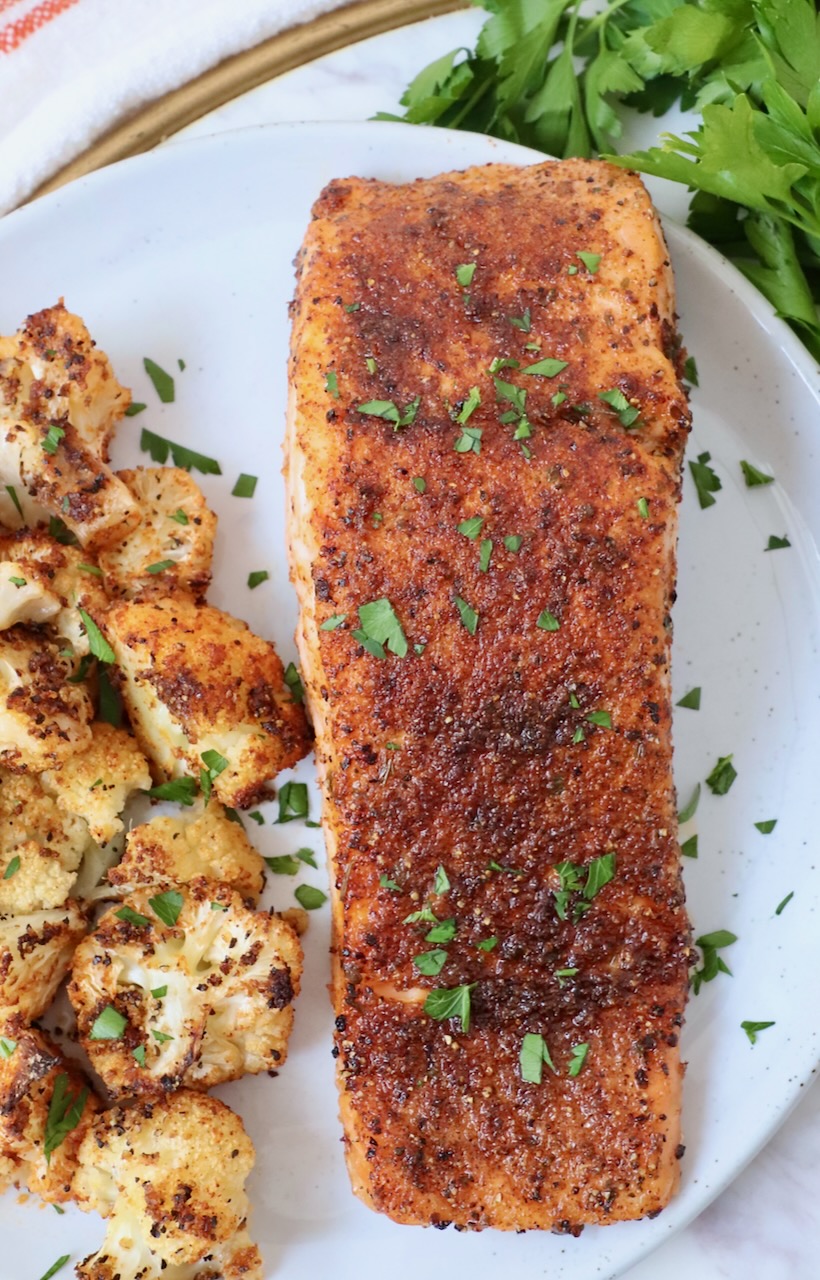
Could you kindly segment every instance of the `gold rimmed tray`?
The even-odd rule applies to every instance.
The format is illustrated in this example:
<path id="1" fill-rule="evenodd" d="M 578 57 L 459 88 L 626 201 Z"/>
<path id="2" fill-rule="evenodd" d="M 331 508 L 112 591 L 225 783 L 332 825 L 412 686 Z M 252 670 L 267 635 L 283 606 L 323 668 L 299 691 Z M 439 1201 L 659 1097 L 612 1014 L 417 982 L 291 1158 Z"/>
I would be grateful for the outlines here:
<path id="1" fill-rule="evenodd" d="M 464 7 L 464 0 L 360 0 L 281 33 L 214 66 L 190 82 L 148 104 L 125 121 L 113 127 L 36 189 L 31 200 L 108 164 L 147 151 L 205 115 L 246 92 L 286 72 L 346 46 L 393 29 Z"/>

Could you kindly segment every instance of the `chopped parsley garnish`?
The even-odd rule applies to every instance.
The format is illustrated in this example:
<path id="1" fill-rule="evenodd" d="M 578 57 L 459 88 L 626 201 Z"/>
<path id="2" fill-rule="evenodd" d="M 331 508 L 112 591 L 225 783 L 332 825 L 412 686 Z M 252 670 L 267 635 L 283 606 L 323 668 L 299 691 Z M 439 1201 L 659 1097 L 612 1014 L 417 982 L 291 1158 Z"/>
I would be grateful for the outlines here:
<path id="1" fill-rule="evenodd" d="M 182 526 L 187 526 L 189 523 L 189 519 L 186 513 L 182 508 L 178 508 L 169 518 Z"/>
<path id="2" fill-rule="evenodd" d="M 6 485 L 5 489 L 18 513 L 22 521 L 25 521 L 25 518 L 20 500 L 14 485 Z"/>
<path id="3" fill-rule="evenodd" d="M 537 627 L 546 631 L 554 632 L 560 629 L 560 622 L 549 610 L 544 609 L 538 617 L 536 623 Z"/>
<path id="4" fill-rule="evenodd" d="M 408 644 L 399 620 L 388 598 L 382 598 L 359 606 L 358 610 L 360 625 L 360 629 L 353 631 L 353 637 L 374 656 L 382 659 L 386 658 L 385 647 L 396 656 L 402 658 L 406 656 L 408 651 Z"/>
<path id="5" fill-rule="evenodd" d="M 526 366 L 521 370 L 524 375 L 541 376 L 548 378 L 552 378 L 556 376 L 568 366 L 568 362 L 559 359 L 551 358 L 545 358 L 535 363 Z"/>
<path id="6" fill-rule="evenodd" d="M 706 779 L 706 783 L 715 795 L 725 795 L 729 790 L 738 775 L 731 762 L 734 756 L 730 755 L 719 758 L 714 768 Z"/>
<path id="7" fill-rule="evenodd" d="M 79 684 L 85 681 L 94 662 L 94 658 L 89 654 L 82 657 L 74 674 L 67 678 L 67 683 L 75 684 Z"/>
<path id="8" fill-rule="evenodd" d="M 115 688 L 105 667 L 98 667 L 98 692 L 99 696 L 98 711 L 98 719 L 115 727 L 121 727 L 123 716 L 123 702 L 119 691 Z"/>
<path id="9" fill-rule="evenodd" d="M 701 687 L 694 687 L 685 694 L 676 704 L 678 707 L 696 710 L 700 710 L 701 698 Z"/>
<path id="10" fill-rule="evenodd" d="M 150 379 L 159 398 L 162 403 L 172 403 L 175 399 L 175 388 L 173 376 L 169 374 L 151 359 L 146 357 L 143 361 L 144 368 Z"/>
<path id="11" fill-rule="evenodd" d="M 339 394 L 337 375 L 335 371 L 327 371 L 324 376 L 324 389 L 334 398 L 339 399 Z"/>
<path id="12" fill-rule="evenodd" d="M 520 869 L 509 866 L 503 865 L 492 859 L 488 864 L 488 870 L 498 873 L 508 874 L 518 876 L 524 875 L 524 871 Z"/>
<path id="13" fill-rule="evenodd" d="M 125 411 L 125 416 L 131 417 L 136 416 L 142 412 L 147 408 L 147 404 L 140 402 L 132 402 Z"/>
<path id="14" fill-rule="evenodd" d="M 479 615 L 461 596 L 456 596 L 454 601 L 463 625 L 470 635 L 475 635 L 479 619 Z"/>
<path id="15" fill-rule="evenodd" d="M 286 685 L 290 691 L 293 701 L 299 703 L 304 702 L 304 689 L 298 669 L 294 663 L 290 662 L 284 672 L 284 680 Z"/>
<path id="16" fill-rule="evenodd" d="M 294 891 L 294 896 L 301 906 L 306 910 L 314 910 L 320 908 L 327 900 L 327 896 L 324 892 L 317 888 L 306 884 L 300 884 Z"/>
<path id="17" fill-rule="evenodd" d="M 755 827 L 761 834 L 768 835 L 773 831 L 777 823 L 777 819 L 773 819 L 753 823 Z"/>
<path id="18" fill-rule="evenodd" d="M 253 571 L 248 575 L 247 586 L 251 589 L 253 589 L 270 578 L 270 573 L 266 570 L 261 570 L 259 571 Z"/>
<path id="19" fill-rule="evenodd" d="M 494 357 L 489 367 L 489 372 L 492 376 L 506 368 L 512 368 L 516 369 L 520 368 L 520 362 L 514 358 L 504 357 Z"/>
<path id="20" fill-rule="evenodd" d="M 688 462 L 696 488 L 698 498 L 701 509 L 705 509 L 716 503 L 713 494 L 722 489 L 722 482 L 710 465 L 711 456 L 709 452 L 699 454 L 697 460 Z"/>
<path id="21" fill-rule="evenodd" d="M 228 912 L 228 906 L 224 904 L 215 901 L 211 901 L 211 911 L 215 911 Z"/>
<path id="22" fill-rule="evenodd" d="M 454 916 L 445 920 L 439 921 L 435 923 L 433 928 L 425 935 L 425 941 L 442 944 L 446 944 L 450 942 L 455 938 L 457 931 L 457 926 Z"/>
<path id="23" fill-rule="evenodd" d="M 517 441 L 524 439 L 528 439 L 532 437 L 532 427 L 526 415 L 524 415 L 518 419 L 518 424 L 512 438 Z M 516 414 L 513 412 L 512 417 L 514 421 Z"/>
<path id="24" fill-rule="evenodd" d="M 387 889 L 393 892 L 399 892 L 401 891 L 400 887 L 396 881 L 392 879 L 385 873 L 379 876 L 379 886 Z"/>
<path id="25" fill-rule="evenodd" d="M 571 893 L 582 892 L 583 900 L 576 901 L 573 907 L 573 920 L 576 924 L 589 908 L 589 904 L 605 885 L 614 878 L 616 866 L 616 854 L 611 851 L 592 860 L 586 868 L 586 880 L 583 879 L 584 867 L 566 861 L 556 864 L 554 869 L 559 878 L 559 890 L 553 890 L 557 914 L 562 921 L 568 919 L 567 912 Z"/>
<path id="26" fill-rule="evenodd" d="M 521 1046 L 519 1060 L 521 1078 L 525 1083 L 541 1084 L 543 1068 L 544 1062 L 556 1075 L 557 1072 L 543 1036 L 535 1033 L 529 1033 L 524 1035 Z"/>
<path id="27" fill-rule="evenodd" d="M 560 390 L 551 397 L 551 402 L 554 407 L 558 407 L 568 399 L 567 395 L 565 391 Z"/>
<path id="28" fill-rule="evenodd" d="M 320 625 L 319 629 L 323 631 L 334 631 L 343 624 L 347 617 L 347 613 L 334 615 L 327 619 Z"/>
<path id="29" fill-rule="evenodd" d="M 317 864 L 314 852 L 308 847 L 302 847 L 296 851 L 296 857 L 304 864 L 308 865 L 317 870 Z"/>
<path id="30" fill-rule="evenodd" d="M 300 870 L 300 862 L 295 856 L 289 855 L 282 855 L 273 857 L 266 857 L 265 862 L 273 874 L 294 875 Z"/>
<path id="31" fill-rule="evenodd" d="M 345 304 L 344 309 L 348 313 L 353 313 L 359 310 L 362 304 L 358 301 L 353 301 L 355 302 L 349 304 Z"/>
<path id="32" fill-rule="evenodd" d="M 71 1255 L 63 1255 L 58 1258 L 41 1278 L 41 1280 L 51 1280 L 70 1260 Z"/>
<path id="33" fill-rule="evenodd" d="M 592 860 L 588 867 L 587 879 L 583 891 L 585 899 L 590 902 L 599 892 L 602 888 L 614 878 L 616 862 L 615 852 L 609 852 Z"/>
<path id="34" fill-rule="evenodd" d="M 413 478 L 412 482 L 414 487 L 420 494 L 424 494 L 427 487 L 425 479 L 422 477 L 418 476 Z"/>
<path id="35" fill-rule="evenodd" d="M 277 825 L 300 819 L 307 818 L 309 810 L 309 804 L 307 784 L 302 782 L 288 781 L 281 786 L 278 793 L 279 811 Z"/>
<path id="36" fill-rule="evenodd" d="M 144 1068 L 146 1063 L 146 1047 L 143 1044 L 132 1051 L 132 1055 L 139 1066 Z"/>
<path id="37" fill-rule="evenodd" d="M 434 894 L 441 895 L 448 893 L 450 891 L 451 885 L 445 868 L 440 864 L 435 872 L 434 883 Z"/>
<path id="38" fill-rule="evenodd" d="M 182 893 L 177 890 L 168 890 L 149 899 L 148 905 L 162 923 L 169 927 L 175 927 L 182 909 L 184 900 Z"/>
<path id="39" fill-rule="evenodd" d="M 368 372 L 372 375 L 376 374 L 377 370 L 377 361 L 371 356 L 366 356 L 365 361 Z"/>
<path id="40" fill-rule="evenodd" d="M 579 251 L 576 255 L 581 261 L 589 273 L 593 274 L 597 273 L 601 260 L 602 255 L 585 251 Z"/>
<path id="41" fill-rule="evenodd" d="M 409 924 L 418 923 L 427 923 L 438 924 L 437 918 L 427 903 L 423 907 L 405 917 L 403 923 Z"/>
<path id="42" fill-rule="evenodd" d="M 248 817 L 260 826 L 265 824 L 265 819 L 259 810 L 249 812 Z"/>
<path id="43" fill-rule="evenodd" d="M 198 790 L 196 780 L 191 777 L 183 777 L 158 784 L 143 793 L 154 799 L 177 802 L 189 807 L 193 805 Z"/>
<path id="44" fill-rule="evenodd" d="M 412 424 L 416 417 L 420 403 L 420 396 L 417 395 L 401 412 L 392 400 L 373 400 L 357 405 L 357 411 L 367 416 L 372 416 L 392 422 L 395 430 Z"/>
<path id="45" fill-rule="evenodd" d="M 774 535 L 770 535 L 767 544 L 763 551 L 768 551 L 787 548 L 791 546 L 791 544 L 787 536 L 785 534 L 782 538 Z"/>
<path id="46" fill-rule="evenodd" d="M 120 1040 L 127 1025 L 127 1019 L 114 1006 L 108 1005 L 102 1011 L 92 1024 L 89 1034 L 89 1039 L 94 1041 L 105 1040 Z"/>
<path id="47" fill-rule="evenodd" d="M 435 949 L 413 957 L 413 964 L 419 973 L 428 976 L 437 976 L 441 971 L 448 957 L 447 951 L 442 949 Z"/>
<path id="48" fill-rule="evenodd" d="M 126 922 L 138 927 L 149 927 L 153 924 L 149 918 L 135 911 L 126 905 L 115 912 L 116 917 Z"/>
<path id="49" fill-rule="evenodd" d="M 478 455 L 481 453 L 481 441 L 483 432 L 483 428 L 479 428 L 463 426 L 461 434 L 454 443 L 454 450 L 459 453 L 466 453 L 473 452 Z"/>
<path id="50" fill-rule="evenodd" d="M 493 549 L 493 541 L 487 538 L 482 540 L 480 545 L 479 568 L 480 573 L 488 571 Z"/>
<path id="51" fill-rule="evenodd" d="M 86 611 L 80 608 L 79 613 L 85 629 L 91 654 L 100 661 L 111 664 L 115 662 L 115 655 L 113 650 L 105 639 L 96 623 Z"/>
<path id="52" fill-rule="evenodd" d="M 102 570 L 96 566 L 84 563 L 79 563 L 77 566 L 78 570 L 100 578 L 104 577 L 103 576 Z"/>
<path id="53" fill-rule="evenodd" d="M 704 983 L 712 981 L 721 972 L 731 975 L 731 971 L 722 958 L 718 955 L 718 951 L 723 949 L 735 943 L 737 939 L 736 935 L 726 930 L 718 930 L 700 937 L 695 941 L 702 953 L 702 965 L 692 974 L 692 986 L 696 996 Z"/>
<path id="54" fill-rule="evenodd" d="M 598 394 L 598 399 L 608 404 L 616 413 L 622 426 L 629 428 L 634 425 L 640 414 L 640 409 L 631 404 L 621 390 L 617 388 L 613 388 Z"/>
<path id="55" fill-rule="evenodd" d="M 178 357 L 177 363 L 180 371 L 184 371 L 186 368 L 186 363 L 184 359 Z"/>
<path id="56" fill-rule="evenodd" d="M 11 1057 L 17 1047 L 17 1043 L 15 1040 L 5 1037 L 0 1037 L 0 1056 L 7 1059 Z"/>
<path id="57" fill-rule="evenodd" d="M 18 589 L 27 586 L 27 579 L 17 576 L 9 576 L 9 582 L 13 584 Z"/>
<path id="58" fill-rule="evenodd" d="M 200 786 L 206 804 L 210 801 L 213 781 L 228 767 L 228 760 L 217 751 L 211 749 L 202 753 L 200 757 L 206 767 L 200 770 Z"/>
<path id="59" fill-rule="evenodd" d="M 65 429 L 57 425 L 52 423 L 42 441 L 42 447 L 45 452 L 51 455 L 55 455 L 61 441 L 65 435 Z"/>
<path id="60" fill-rule="evenodd" d="M 253 498 L 256 486 L 258 482 L 258 477 L 241 472 L 231 492 L 233 496 L 244 498 Z"/>
<path id="61" fill-rule="evenodd" d="M 572 744 L 577 744 L 585 740 L 585 735 L 583 727 L 579 726 L 575 731 L 572 740 Z"/>
<path id="62" fill-rule="evenodd" d="M 530 333 L 531 329 L 531 316 L 530 309 L 528 306 L 521 317 L 508 316 L 509 324 L 525 333 Z"/>
<path id="63" fill-rule="evenodd" d="M 698 836 L 696 833 L 681 844 L 680 849 L 682 856 L 694 859 L 698 858 Z"/>
<path id="64" fill-rule="evenodd" d="M 692 386 L 699 387 L 699 379 L 696 361 L 694 357 L 688 356 L 685 361 L 684 366 L 684 377 Z"/>
<path id="65" fill-rule="evenodd" d="M 79 546 L 79 541 L 76 536 L 67 526 L 61 518 L 52 515 L 49 519 L 49 535 L 55 539 L 60 545 L 71 546 Z"/>
<path id="66" fill-rule="evenodd" d="M 682 824 L 691 820 L 697 810 L 701 792 L 701 784 L 697 783 L 689 802 L 678 812 L 678 821 Z"/>
<path id="67" fill-rule="evenodd" d="M 519 387 L 494 376 L 493 381 L 496 392 L 497 401 L 511 403 L 517 414 L 524 415 L 526 411 L 527 390 Z"/>
<path id="68" fill-rule="evenodd" d="M 154 1039 L 160 1044 L 174 1041 L 174 1036 L 153 1029 L 152 1034 Z"/>
<path id="69" fill-rule="evenodd" d="M 497 936 L 493 935 L 476 944 L 477 945 L 477 949 L 483 952 L 489 952 L 494 949 L 498 942 Z"/>
<path id="70" fill-rule="evenodd" d="M 157 999 L 163 999 L 167 994 L 168 988 L 167 984 L 151 990 L 151 996 Z"/>
<path id="71" fill-rule="evenodd" d="M 477 264 L 474 262 L 469 263 L 459 264 L 455 270 L 455 276 L 460 286 L 465 289 L 469 288 L 472 282 L 476 269 Z"/>
<path id="72" fill-rule="evenodd" d="M 484 517 L 472 517 L 463 521 L 457 525 L 457 531 L 472 540 L 477 539 L 481 531 L 484 521 Z"/>
<path id="73" fill-rule="evenodd" d="M 585 1064 L 589 1050 L 589 1043 L 581 1043 L 572 1047 L 571 1058 L 568 1067 L 568 1075 L 571 1077 L 577 1077 L 583 1068 Z"/>
<path id="74" fill-rule="evenodd" d="M 578 967 L 570 967 L 561 969 L 555 971 L 555 976 L 558 980 L 559 986 L 563 986 L 566 980 L 570 977 L 575 976 L 578 972 Z"/>
<path id="75" fill-rule="evenodd" d="M 775 1025 L 775 1021 L 744 1021 L 740 1024 L 742 1030 L 746 1033 L 751 1045 L 755 1045 L 757 1038 L 757 1034 Z"/>
<path id="76" fill-rule="evenodd" d="M 174 567 L 175 563 L 173 560 L 167 559 L 146 567 L 146 572 L 153 575 L 156 575 Z"/>
<path id="77" fill-rule="evenodd" d="M 644 497 L 638 498 L 636 504 L 639 515 L 642 519 L 648 519 L 649 515 L 649 508 L 647 499 Z"/>
<path id="78" fill-rule="evenodd" d="M 471 994 L 476 984 L 469 984 L 447 989 L 435 989 L 429 993 L 424 1004 L 424 1010 L 431 1018 L 440 1021 L 451 1018 L 459 1018 L 464 1034 L 469 1031 L 471 1016 Z"/>
<path id="79" fill-rule="evenodd" d="M 589 712 L 585 717 L 587 721 L 600 727 L 608 728 L 612 728 L 611 715 L 607 710 Z"/>
<path id="80" fill-rule="evenodd" d="M 785 908 L 794 897 L 794 891 L 790 891 L 781 901 L 775 909 L 775 915 L 778 916 L 782 913 Z"/>
<path id="81" fill-rule="evenodd" d="M 220 464 L 214 459 L 160 436 L 143 427 L 140 439 L 140 450 L 148 453 L 154 462 L 164 466 L 170 453 L 174 466 L 189 471 L 197 470 L 203 474 L 222 475 Z"/>
<path id="82" fill-rule="evenodd" d="M 519 535 L 509 535 L 503 539 L 504 547 L 510 552 L 514 554 L 519 551 L 523 541 L 523 537 Z"/>
<path id="83" fill-rule="evenodd" d="M 470 388 L 468 395 L 464 401 L 462 407 L 455 420 L 460 425 L 464 426 L 481 403 L 480 389 L 476 385 Z"/>
<path id="84" fill-rule="evenodd" d="M 73 1097 L 69 1092 L 69 1076 L 65 1073 L 60 1073 L 56 1078 L 47 1116 L 44 1138 L 43 1153 L 48 1164 L 53 1153 L 77 1126 L 81 1118 L 89 1093 L 89 1088 L 83 1088 Z"/>
<path id="85" fill-rule="evenodd" d="M 747 487 L 758 487 L 767 485 L 774 482 L 774 476 L 762 472 L 756 468 L 746 460 L 741 460 L 740 465 L 745 481 Z"/>

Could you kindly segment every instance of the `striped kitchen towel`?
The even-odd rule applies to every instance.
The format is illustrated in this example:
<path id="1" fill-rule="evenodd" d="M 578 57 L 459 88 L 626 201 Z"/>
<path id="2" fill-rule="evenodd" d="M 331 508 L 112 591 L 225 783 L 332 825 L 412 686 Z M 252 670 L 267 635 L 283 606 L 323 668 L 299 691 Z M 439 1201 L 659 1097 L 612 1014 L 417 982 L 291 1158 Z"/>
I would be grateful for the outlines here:
<path id="1" fill-rule="evenodd" d="M 225 58 L 346 2 L 342 0 L 0 0 L 0 214 L 14 208 L 45 180 L 114 125 L 144 105 L 187 82 Z"/>

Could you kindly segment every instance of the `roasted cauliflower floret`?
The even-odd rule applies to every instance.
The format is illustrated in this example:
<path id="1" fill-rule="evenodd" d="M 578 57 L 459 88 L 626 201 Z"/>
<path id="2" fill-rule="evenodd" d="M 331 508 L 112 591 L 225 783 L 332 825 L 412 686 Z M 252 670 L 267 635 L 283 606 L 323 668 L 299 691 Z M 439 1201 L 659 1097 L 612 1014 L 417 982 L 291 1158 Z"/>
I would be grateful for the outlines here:
<path id="1" fill-rule="evenodd" d="M 108 607 L 108 600 L 102 585 L 101 571 L 86 554 L 73 547 L 61 545 L 45 531 L 25 531 L 0 537 L 0 630 L 20 622 L 43 623 L 70 645 L 79 658 L 89 653 L 89 642 L 80 609 L 94 617 L 103 617 Z"/>
<path id="2" fill-rule="evenodd" d="M 60 983 L 69 970 L 76 947 L 87 930 L 87 916 L 78 902 L 69 899 L 62 907 L 28 914 L 24 919 L 12 916 L 0 916 L 0 1021 L 4 1022 L 14 1014 L 20 1014 L 28 1023 L 41 1016 L 50 1005 Z"/>
<path id="3" fill-rule="evenodd" d="M 109 883 L 127 891 L 143 885 L 160 883 L 180 885 L 200 877 L 228 885 L 238 891 L 242 898 L 255 904 L 261 894 L 264 883 L 264 861 L 251 844 L 242 826 L 228 818 L 222 805 L 212 798 L 204 808 L 201 800 L 191 813 L 155 818 L 130 830 L 126 836 L 125 853 L 120 863 L 108 872 Z"/>
<path id="4" fill-rule="evenodd" d="M 96 723 L 91 743 L 84 750 L 73 755 L 56 768 L 44 771 L 42 781 L 44 788 L 56 801 L 60 810 L 83 817 L 94 840 L 101 844 L 107 843 L 123 829 L 121 814 L 130 795 L 138 790 L 151 788 L 151 778 L 147 763 L 133 738 L 124 730 L 105 723 Z"/>
<path id="5" fill-rule="evenodd" d="M 150 1280 L 161 1275 L 165 1279 L 261 1280 L 261 1259 L 246 1235 L 248 1203 L 244 1185 L 255 1161 L 255 1151 L 239 1117 L 216 1098 L 183 1089 L 166 1099 L 109 1110 L 99 1115 L 83 1140 L 74 1191 L 80 1206 L 110 1219 L 104 1247 L 77 1270 L 87 1280 Z"/>
<path id="6" fill-rule="evenodd" d="M 0 1025 L 0 1192 L 12 1185 L 26 1188 L 49 1202 L 62 1202 L 72 1198 L 72 1183 L 77 1171 L 78 1148 L 100 1103 L 77 1067 L 69 1063 L 47 1037 L 17 1017 Z"/>
<path id="7" fill-rule="evenodd" d="M 0 341 L 0 487 L 11 486 L 18 503 L 7 493 L 13 512 L 12 527 L 37 521 L 45 512 L 64 521 L 84 547 L 97 547 L 124 535 L 139 521 L 139 508 L 126 487 L 106 464 L 107 442 L 116 416 L 128 406 L 128 393 L 116 383 L 106 358 L 94 350 L 89 338 L 85 349 L 79 350 L 77 334 L 65 331 L 67 313 L 61 306 L 31 317 L 19 335 Z M 9 503 L 4 503 L 3 514 L 9 514 Z M 74 328 L 82 323 L 71 317 Z M 26 518 L 21 520 L 17 503 Z"/>
<path id="8" fill-rule="evenodd" d="M 60 410 L 70 418 L 86 445 L 107 461 L 109 445 L 116 425 L 131 403 L 131 392 L 119 384 L 107 356 L 97 348 L 81 318 L 66 309 L 62 299 L 56 305 L 29 316 L 21 329 L 10 338 L 0 338 L 0 359 L 10 357 L 23 361 L 31 370 L 35 379 L 52 393 L 50 398 L 58 401 Z"/>
<path id="9" fill-rule="evenodd" d="M 292 766 L 310 749 L 310 737 L 302 705 L 294 701 L 285 683 L 282 665 L 272 645 L 251 633 L 246 624 L 208 605 L 198 606 L 185 597 L 180 599 L 116 604 L 105 617 L 105 629 L 122 675 L 122 691 L 127 710 L 139 743 L 165 779 L 201 774 L 204 753 L 214 752 L 229 763 L 213 780 L 213 791 L 224 805 L 246 807 L 264 796 L 266 783 L 284 768 Z"/>
<path id="10" fill-rule="evenodd" d="M 284 1061 L 293 1018 L 292 1001 L 299 988 L 302 964 L 301 946 L 292 927 L 274 914 L 251 911 L 229 887 L 200 879 L 177 889 L 146 888 L 133 893 L 122 906 L 107 911 L 75 953 L 69 995 L 77 1016 L 80 1036 L 94 1067 L 114 1096 L 155 1096 L 184 1085 L 201 1088 L 278 1067 Z"/>
<path id="11" fill-rule="evenodd" d="M 12 773 L 0 769 L 0 913 L 16 915 L 55 908 L 64 904 L 72 889 L 83 857 L 93 844 L 83 818 L 63 812 L 52 797 L 45 792 L 38 776 Z"/>
<path id="12" fill-rule="evenodd" d="M 91 743 L 93 707 L 85 686 L 80 683 L 71 683 L 72 661 L 62 654 L 56 644 L 20 625 L 0 633 L 0 763 L 8 768 L 41 770 L 62 762 Z"/>
<path id="13" fill-rule="evenodd" d="M 198 600 L 203 598 L 211 579 L 211 566 L 217 521 L 195 482 L 185 470 L 172 467 L 125 469 L 117 473 L 140 504 L 141 522 L 122 542 L 110 546 L 100 553 L 100 564 L 104 572 L 106 588 L 111 594 L 131 599 L 175 595 L 182 589 Z"/>

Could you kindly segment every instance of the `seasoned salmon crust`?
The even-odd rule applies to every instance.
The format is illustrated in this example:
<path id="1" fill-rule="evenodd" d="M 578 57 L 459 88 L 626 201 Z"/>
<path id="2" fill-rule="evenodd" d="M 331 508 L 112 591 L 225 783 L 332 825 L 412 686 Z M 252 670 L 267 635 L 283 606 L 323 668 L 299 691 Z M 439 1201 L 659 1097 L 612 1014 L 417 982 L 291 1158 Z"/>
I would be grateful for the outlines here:
<path id="1" fill-rule="evenodd" d="M 402 1223 L 567 1231 L 659 1212 L 674 1193 L 679 1180 L 681 1066 L 678 1044 L 686 997 L 691 940 L 680 873 L 671 741 L 670 624 L 682 455 L 690 425 L 667 250 L 647 193 L 635 175 L 599 162 L 572 160 L 523 168 L 493 164 L 402 186 L 353 178 L 332 182 L 319 197 L 296 265 L 286 469 L 291 573 L 301 602 L 298 644 L 317 747 L 333 893 L 333 992 L 341 1111 L 351 1183 L 363 1201 Z"/>

